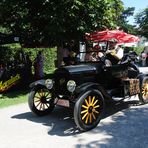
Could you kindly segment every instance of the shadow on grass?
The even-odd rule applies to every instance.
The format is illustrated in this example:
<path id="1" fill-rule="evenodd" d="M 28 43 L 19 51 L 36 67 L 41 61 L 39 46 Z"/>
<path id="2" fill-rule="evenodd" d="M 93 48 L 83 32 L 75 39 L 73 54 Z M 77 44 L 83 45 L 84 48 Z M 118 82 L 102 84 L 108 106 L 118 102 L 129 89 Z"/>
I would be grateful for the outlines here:
<path id="1" fill-rule="evenodd" d="M 30 112 L 27 112 L 22 114 L 18 114 L 14 116 L 12 116 L 12 118 L 17 119 L 26 119 L 33 122 L 37 123 L 42 124 L 49 127 L 48 130 L 48 134 L 51 135 L 65 136 L 69 136 L 74 135 L 72 136 L 77 136 L 83 132 L 81 131 L 76 127 L 73 116 L 73 109 L 66 108 L 60 107 L 56 107 L 53 112 L 50 116 L 38 117 Z M 129 101 L 131 102 L 124 102 L 117 104 L 113 104 L 109 106 L 107 106 L 107 108 L 103 118 L 104 119 L 118 112 L 128 108 L 132 105 L 138 102 Z M 100 133 L 99 127 L 96 127 L 95 130 L 99 130 Z"/>

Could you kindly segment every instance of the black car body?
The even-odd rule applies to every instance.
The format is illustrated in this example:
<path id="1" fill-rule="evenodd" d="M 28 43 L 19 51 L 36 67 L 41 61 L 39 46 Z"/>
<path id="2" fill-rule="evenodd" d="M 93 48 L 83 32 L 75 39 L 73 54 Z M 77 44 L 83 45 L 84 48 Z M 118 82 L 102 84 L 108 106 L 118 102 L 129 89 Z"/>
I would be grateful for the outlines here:
<path id="1" fill-rule="evenodd" d="M 45 115 L 49 113 L 53 110 L 56 105 L 59 105 L 67 107 L 74 107 L 74 119 L 76 124 L 80 129 L 85 130 L 89 130 L 97 126 L 104 112 L 106 102 L 115 101 L 120 101 L 126 98 L 129 98 L 134 95 L 139 95 L 139 98 L 142 103 L 148 103 L 148 76 L 141 74 L 138 69 L 136 65 L 129 60 L 120 64 L 116 65 L 110 66 L 109 67 L 104 64 L 104 60 L 100 59 L 94 62 L 93 61 L 89 62 L 80 62 L 79 64 L 62 67 L 56 69 L 51 79 L 41 80 L 35 82 L 30 85 L 32 89 L 29 96 L 29 106 L 32 112 L 40 116 Z"/>

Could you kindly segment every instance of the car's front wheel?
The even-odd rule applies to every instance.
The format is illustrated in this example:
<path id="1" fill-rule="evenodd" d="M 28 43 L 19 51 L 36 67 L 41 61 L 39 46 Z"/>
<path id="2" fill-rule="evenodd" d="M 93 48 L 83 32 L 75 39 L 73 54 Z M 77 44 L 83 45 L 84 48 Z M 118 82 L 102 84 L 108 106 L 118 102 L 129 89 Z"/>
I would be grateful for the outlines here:
<path id="1" fill-rule="evenodd" d="M 74 119 L 77 126 L 82 130 L 87 131 L 92 129 L 96 127 L 100 121 L 104 112 L 105 102 L 104 104 L 104 99 L 100 91 L 96 90 L 88 90 L 88 91 L 81 95 L 80 96 L 78 100 L 75 105 L 74 110 Z"/>
<path id="2" fill-rule="evenodd" d="M 52 112 L 55 106 L 53 96 L 51 92 L 46 87 L 42 86 L 40 87 L 36 87 L 32 89 L 29 95 L 28 102 L 29 106 L 31 111 L 37 115 L 40 116 L 46 115 Z"/>

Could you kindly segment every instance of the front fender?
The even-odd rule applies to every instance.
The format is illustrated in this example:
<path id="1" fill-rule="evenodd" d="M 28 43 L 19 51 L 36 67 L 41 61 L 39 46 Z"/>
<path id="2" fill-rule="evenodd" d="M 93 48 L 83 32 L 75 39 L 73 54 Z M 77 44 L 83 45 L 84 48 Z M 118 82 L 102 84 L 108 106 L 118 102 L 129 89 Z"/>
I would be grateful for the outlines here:
<path id="1" fill-rule="evenodd" d="M 111 98 L 107 92 L 100 84 L 91 82 L 86 82 L 88 83 L 85 83 L 77 87 L 75 92 L 78 94 L 86 92 L 88 90 L 95 89 L 101 91 L 102 94 L 105 98 L 110 99 Z"/>
<path id="2" fill-rule="evenodd" d="M 45 83 L 46 80 L 39 80 L 37 81 L 36 81 L 30 84 L 29 87 L 32 88 L 38 86 L 45 86 L 46 88 Z"/>
<path id="3" fill-rule="evenodd" d="M 90 82 L 86 82 L 88 83 L 84 83 L 80 85 L 76 88 L 76 93 L 80 94 L 80 93 L 85 91 L 89 89 L 97 89 L 99 85 L 96 83 Z"/>

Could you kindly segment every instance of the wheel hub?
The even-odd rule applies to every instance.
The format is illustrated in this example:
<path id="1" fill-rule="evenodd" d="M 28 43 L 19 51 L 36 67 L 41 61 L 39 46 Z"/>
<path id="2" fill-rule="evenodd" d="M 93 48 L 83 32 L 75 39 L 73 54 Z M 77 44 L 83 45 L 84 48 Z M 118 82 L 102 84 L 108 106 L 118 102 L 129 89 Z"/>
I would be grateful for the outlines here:
<path id="1" fill-rule="evenodd" d="M 91 106 L 88 108 L 88 112 L 91 113 L 93 112 L 93 106 Z"/>
<path id="2" fill-rule="evenodd" d="M 41 103 L 47 103 L 46 97 L 44 96 L 42 96 L 41 99 Z"/>

